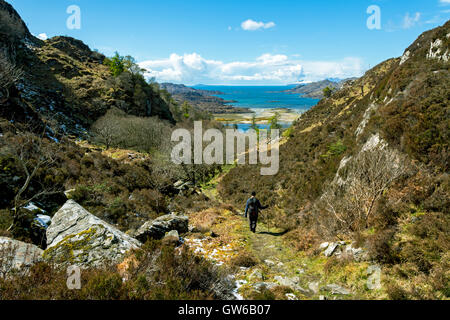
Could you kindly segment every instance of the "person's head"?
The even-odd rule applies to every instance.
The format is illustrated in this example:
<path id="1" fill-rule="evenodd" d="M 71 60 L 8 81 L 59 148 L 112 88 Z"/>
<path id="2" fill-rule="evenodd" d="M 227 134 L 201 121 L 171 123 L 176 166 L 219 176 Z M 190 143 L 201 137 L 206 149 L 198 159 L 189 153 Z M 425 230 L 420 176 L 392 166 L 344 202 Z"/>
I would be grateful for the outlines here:
<path id="1" fill-rule="evenodd" d="M 252 192 L 251 194 L 254 198 L 256 196 L 256 192 Z"/>

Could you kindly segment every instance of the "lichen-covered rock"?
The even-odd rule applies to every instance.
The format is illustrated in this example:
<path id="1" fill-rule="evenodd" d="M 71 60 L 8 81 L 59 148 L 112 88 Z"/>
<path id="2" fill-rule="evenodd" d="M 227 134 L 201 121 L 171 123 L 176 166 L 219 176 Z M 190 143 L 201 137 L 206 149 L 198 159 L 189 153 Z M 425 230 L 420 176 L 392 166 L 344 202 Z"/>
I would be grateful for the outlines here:
<path id="1" fill-rule="evenodd" d="M 328 257 L 332 256 L 335 251 L 339 246 L 339 243 L 333 242 L 334 243 L 330 243 L 326 250 L 325 249 L 324 254 L 327 258 Z"/>
<path id="2" fill-rule="evenodd" d="M 178 232 L 179 231 L 173 230 L 169 232 L 168 232 L 163 239 L 163 243 L 167 244 L 176 245 L 180 242 L 180 238 Z"/>
<path id="3" fill-rule="evenodd" d="M 152 221 L 147 222 L 142 226 L 134 233 L 134 237 L 140 241 L 143 242 L 147 241 L 149 238 L 158 240 L 163 238 L 168 231 L 176 230 L 180 234 L 188 232 L 188 224 L 189 220 L 187 216 L 179 216 L 172 214 L 159 217 Z"/>
<path id="4" fill-rule="evenodd" d="M 300 281 L 299 277 L 288 278 L 288 277 L 277 276 L 273 279 L 276 281 L 282 286 L 289 287 L 296 291 L 300 292 L 304 294 L 309 294 L 309 292 L 310 291 L 306 290 L 299 285 Z"/>
<path id="5" fill-rule="evenodd" d="M 347 245 L 343 251 L 342 255 L 346 258 L 350 258 L 358 262 L 365 261 L 369 260 L 369 256 L 367 252 L 362 248 L 356 248 L 351 244 Z"/>
<path id="6" fill-rule="evenodd" d="M 258 291 L 261 291 L 265 289 L 270 290 L 276 287 L 277 285 L 276 283 L 270 282 L 258 282 L 253 285 L 253 288 Z"/>
<path id="7" fill-rule="evenodd" d="M 4 277 L 13 271 L 21 272 L 25 272 L 34 264 L 42 260 L 43 250 L 34 245 L 4 237 L 0 237 L 0 277 Z"/>
<path id="8" fill-rule="evenodd" d="M 78 265 L 82 267 L 98 267 L 109 264 L 116 264 L 120 263 L 128 252 L 133 249 L 137 249 L 140 245 L 138 241 L 91 214 L 73 200 L 69 200 L 53 217 L 51 226 L 47 230 L 47 248 L 44 253 L 44 259 L 54 262 L 61 265 Z"/>
<path id="9" fill-rule="evenodd" d="M 323 291 L 328 291 L 332 294 L 348 295 L 351 294 L 351 291 L 339 285 L 335 284 L 330 284 L 320 289 Z"/>
<path id="10" fill-rule="evenodd" d="M 309 284 L 308 282 L 308 287 L 314 294 L 318 294 L 320 290 L 320 283 L 318 282 L 310 282 Z"/>

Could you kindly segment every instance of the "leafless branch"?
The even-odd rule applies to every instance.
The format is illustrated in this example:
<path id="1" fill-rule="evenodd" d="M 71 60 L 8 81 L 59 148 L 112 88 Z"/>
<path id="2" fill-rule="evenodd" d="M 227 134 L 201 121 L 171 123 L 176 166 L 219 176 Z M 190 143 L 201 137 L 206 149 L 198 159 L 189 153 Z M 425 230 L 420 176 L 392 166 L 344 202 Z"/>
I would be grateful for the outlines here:
<path id="1" fill-rule="evenodd" d="M 23 74 L 23 70 L 17 67 L 9 61 L 7 57 L 0 51 L 0 91 L 1 95 L 0 98 L 0 103 L 5 103 L 9 98 L 9 93 L 10 87 L 16 83 L 16 82 L 22 78 Z"/>

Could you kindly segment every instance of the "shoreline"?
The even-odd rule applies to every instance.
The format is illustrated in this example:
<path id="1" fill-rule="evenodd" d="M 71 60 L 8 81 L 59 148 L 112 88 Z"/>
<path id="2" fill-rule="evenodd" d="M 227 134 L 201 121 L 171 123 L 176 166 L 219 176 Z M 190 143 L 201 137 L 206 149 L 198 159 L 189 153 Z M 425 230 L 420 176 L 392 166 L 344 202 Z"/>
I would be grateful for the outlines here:
<path id="1" fill-rule="evenodd" d="M 245 113 L 223 114 L 213 114 L 215 120 L 222 123 L 229 124 L 251 124 L 253 116 L 257 117 L 256 118 L 256 124 L 267 124 L 273 116 L 278 112 L 280 116 L 279 123 L 284 123 L 291 124 L 300 117 L 303 112 L 300 112 L 292 109 L 280 108 L 275 108 L 273 109 L 251 109 L 252 113 Z"/>

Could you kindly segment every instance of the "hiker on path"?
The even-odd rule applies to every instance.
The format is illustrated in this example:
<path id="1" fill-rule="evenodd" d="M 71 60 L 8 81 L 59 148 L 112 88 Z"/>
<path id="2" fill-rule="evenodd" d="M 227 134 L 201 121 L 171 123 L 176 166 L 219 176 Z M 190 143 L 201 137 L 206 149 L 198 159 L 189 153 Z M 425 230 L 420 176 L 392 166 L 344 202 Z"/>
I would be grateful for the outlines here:
<path id="1" fill-rule="evenodd" d="M 245 212 L 245 217 L 246 219 L 248 215 L 249 216 L 250 226 L 250 230 L 254 233 L 256 232 L 257 220 L 258 220 L 259 210 L 262 210 L 267 208 L 270 206 L 262 206 L 260 202 L 256 197 L 256 192 L 252 192 L 252 197 L 247 200 Z"/>

